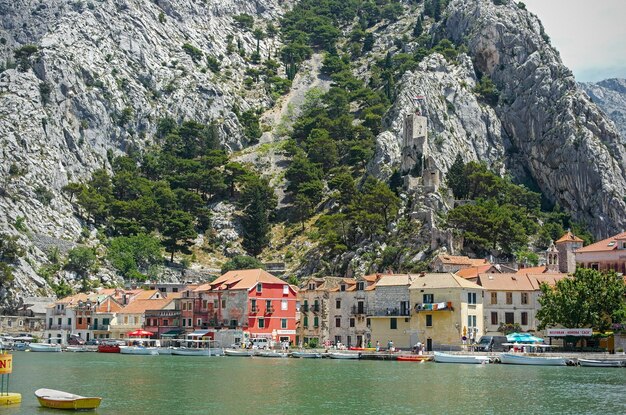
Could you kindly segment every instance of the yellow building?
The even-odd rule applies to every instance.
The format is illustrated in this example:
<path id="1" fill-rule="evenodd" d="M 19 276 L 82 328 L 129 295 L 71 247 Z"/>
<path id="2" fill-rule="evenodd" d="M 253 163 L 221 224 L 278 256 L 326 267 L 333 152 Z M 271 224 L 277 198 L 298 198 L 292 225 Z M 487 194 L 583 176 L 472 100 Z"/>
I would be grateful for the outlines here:
<path id="1" fill-rule="evenodd" d="M 368 317 L 370 321 L 371 335 L 371 340 L 373 347 L 378 342 L 382 348 L 386 348 L 390 340 L 395 348 L 408 349 L 412 347 L 412 341 L 417 341 L 415 334 L 411 332 L 410 322 L 411 310 L 409 290 L 412 280 L 415 276 L 405 274 L 403 275 L 383 275 L 375 285 L 373 306 L 368 311 Z"/>
<path id="2" fill-rule="evenodd" d="M 449 350 L 460 349 L 463 343 L 464 336 L 466 343 L 479 339 L 483 332 L 483 294 L 484 290 L 481 286 L 450 273 L 427 273 L 410 276 L 411 284 L 409 289 L 412 308 L 409 332 L 429 350 Z"/>

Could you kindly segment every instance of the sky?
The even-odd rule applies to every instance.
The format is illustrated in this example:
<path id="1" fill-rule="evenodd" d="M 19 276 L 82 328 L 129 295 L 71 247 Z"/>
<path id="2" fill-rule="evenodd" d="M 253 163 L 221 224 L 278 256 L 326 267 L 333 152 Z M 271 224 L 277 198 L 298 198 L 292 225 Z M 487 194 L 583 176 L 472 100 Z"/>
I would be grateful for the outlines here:
<path id="1" fill-rule="evenodd" d="M 626 0 L 521 0 L 527 5 L 527 9 L 536 14 L 541 20 L 552 43 L 560 52 L 562 60 L 573 71 L 577 81 L 597 81 L 615 77 L 626 78 Z"/>

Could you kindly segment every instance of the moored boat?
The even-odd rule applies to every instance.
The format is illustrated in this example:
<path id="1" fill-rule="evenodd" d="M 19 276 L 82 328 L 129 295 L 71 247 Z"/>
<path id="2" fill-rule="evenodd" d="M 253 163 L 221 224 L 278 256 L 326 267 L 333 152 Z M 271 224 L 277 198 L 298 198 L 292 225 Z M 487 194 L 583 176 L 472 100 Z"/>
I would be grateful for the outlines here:
<path id="1" fill-rule="evenodd" d="M 172 349 L 171 354 L 173 355 L 188 356 L 209 356 L 209 349 L 205 348 L 191 348 L 182 347 L 178 348 Z"/>
<path id="2" fill-rule="evenodd" d="M 582 359 L 577 360 L 580 366 L 591 367 L 622 367 L 626 366 L 626 361 L 616 360 L 604 360 Z"/>
<path id="3" fill-rule="evenodd" d="M 313 352 L 297 351 L 291 353 L 291 356 L 295 358 L 320 358 L 322 357 L 321 353 Z"/>
<path id="4" fill-rule="evenodd" d="M 428 361 L 432 360 L 432 356 L 426 355 L 399 355 L 401 356 L 397 356 L 396 360 L 399 361 L 410 361 L 417 362 Z"/>
<path id="5" fill-rule="evenodd" d="M 158 355 L 158 349 L 155 347 L 133 346 L 120 346 L 119 348 L 121 354 L 138 355 Z"/>
<path id="6" fill-rule="evenodd" d="M 289 354 L 287 353 L 275 351 L 261 351 L 255 356 L 274 358 L 284 358 L 289 357 Z"/>
<path id="7" fill-rule="evenodd" d="M 86 346 L 67 346 L 66 349 L 67 352 L 87 352 L 89 351 Z"/>
<path id="8" fill-rule="evenodd" d="M 35 352 L 61 352 L 61 345 L 57 344 L 39 343 L 30 343 L 29 345 L 30 351 Z"/>
<path id="9" fill-rule="evenodd" d="M 244 349 L 225 349 L 223 353 L 227 356 L 244 357 L 249 357 L 255 355 L 255 354 L 254 350 Z"/>
<path id="10" fill-rule="evenodd" d="M 118 344 L 114 343 L 102 343 L 98 345 L 98 347 L 97 351 L 100 353 L 120 353 L 120 347 Z"/>
<path id="11" fill-rule="evenodd" d="M 510 353 L 500 353 L 500 359 L 501 363 L 506 364 L 529 365 L 554 366 L 567 366 L 567 360 L 561 357 L 541 356 L 529 356 Z"/>
<path id="12" fill-rule="evenodd" d="M 174 348 L 172 347 L 157 347 L 158 354 L 161 355 L 171 355 Z"/>
<path id="13" fill-rule="evenodd" d="M 94 409 L 100 406 L 102 398 L 98 397 L 86 397 L 52 389 L 37 389 L 35 394 L 41 406 L 49 408 L 60 409 L 72 409 L 76 410 L 83 409 Z"/>
<path id="14" fill-rule="evenodd" d="M 339 352 L 329 352 L 327 357 L 334 359 L 360 359 L 361 355 L 360 353 Z"/>
<path id="15" fill-rule="evenodd" d="M 451 363 L 474 364 L 478 364 L 489 363 L 490 359 L 488 356 L 470 355 L 457 355 L 440 352 L 434 352 L 434 361 L 438 363 Z"/>
<path id="16" fill-rule="evenodd" d="M 348 350 L 353 351 L 365 351 L 372 352 L 376 351 L 376 348 L 374 347 L 349 347 Z"/>

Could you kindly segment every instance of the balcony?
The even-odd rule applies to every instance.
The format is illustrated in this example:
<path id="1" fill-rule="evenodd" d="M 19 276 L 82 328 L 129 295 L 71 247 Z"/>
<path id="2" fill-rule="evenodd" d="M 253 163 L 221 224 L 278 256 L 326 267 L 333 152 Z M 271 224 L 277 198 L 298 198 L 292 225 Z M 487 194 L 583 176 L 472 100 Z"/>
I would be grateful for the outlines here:
<path id="1" fill-rule="evenodd" d="M 110 325 L 96 324 L 92 325 L 90 325 L 88 326 L 88 330 L 103 331 L 110 331 Z"/>
<path id="2" fill-rule="evenodd" d="M 72 326 L 71 325 L 63 324 L 53 324 L 47 326 L 47 330 L 72 330 Z"/>
<path id="3" fill-rule="evenodd" d="M 410 309 L 388 308 L 383 308 L 375 310 L 373 315 L 378 316 L 404 316 L 408 317 L 411 313 Z"/>
<path id="4" fill-rule="evenodd" d="M 308 312 L 309 310 L 309 305 L 307 304 L 303 304 L 305 305 L 301 305 L 301 312 Z"/>
<path id="5" fill-rule="evenodd" d="M 365 315 L 367 314 L 367 310 L 366 307 L 358 307 L 357 305 L 353 305 L 351 309 L 351 314 L 354 315 Z"/>
<path id="6" fill-rule="evenodd" d="M 439 303 L 419 303 L 415 305 L 415 311 L 418 312 L 429 311 L 427 312 L 438 311 L 454 311 L 454 309 L 451 302 L 441 302 Z"/>
<path id="7" fill-rule="evenodd" d="M 270 306 L 266 308 L 265 313 L 266 314 L 272 314 L 274 311 L 274 307 L 272 306 Z"/>
<path id="8" fill-rule="evenodd" d="M 310 307 L 312 312 L 315 312 L 316 313 L 320 311 L 320 307 L 319 304 L 315 304 Z"/>
<path id="9" fill-rule="evenodd" d="M 258 313 L 260 310 L 258 306 L 251 306 L 250 311 L 250 313 Z"/>

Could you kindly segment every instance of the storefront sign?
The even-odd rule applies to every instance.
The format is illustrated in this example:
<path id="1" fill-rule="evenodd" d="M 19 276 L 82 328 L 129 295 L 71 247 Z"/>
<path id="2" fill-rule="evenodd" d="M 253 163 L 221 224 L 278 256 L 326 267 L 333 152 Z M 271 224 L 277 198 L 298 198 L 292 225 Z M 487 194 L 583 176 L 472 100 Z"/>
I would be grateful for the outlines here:
<path id="1" fill-rule="evenodd" d="M 276 331 L 278 335 L 295 335 L 296 333 L 296 331 L 294 330 L 278 330 Z"/>
<path id="2" fill-rule="evenodd" d="M 10 354 L 0 354 L 0 374 L 8 374 L 12 373 L 12 357 L 14 357 Z"/>
<path id="3" fill-rule="evenodd" d="M 558 337 L 571 336 L 584 337 L 588 337 L 592 336 L 593 332 L 592 328 L 562 328 L 560 329 L 548 329 L 546 334 L 550 337 Z"/>

